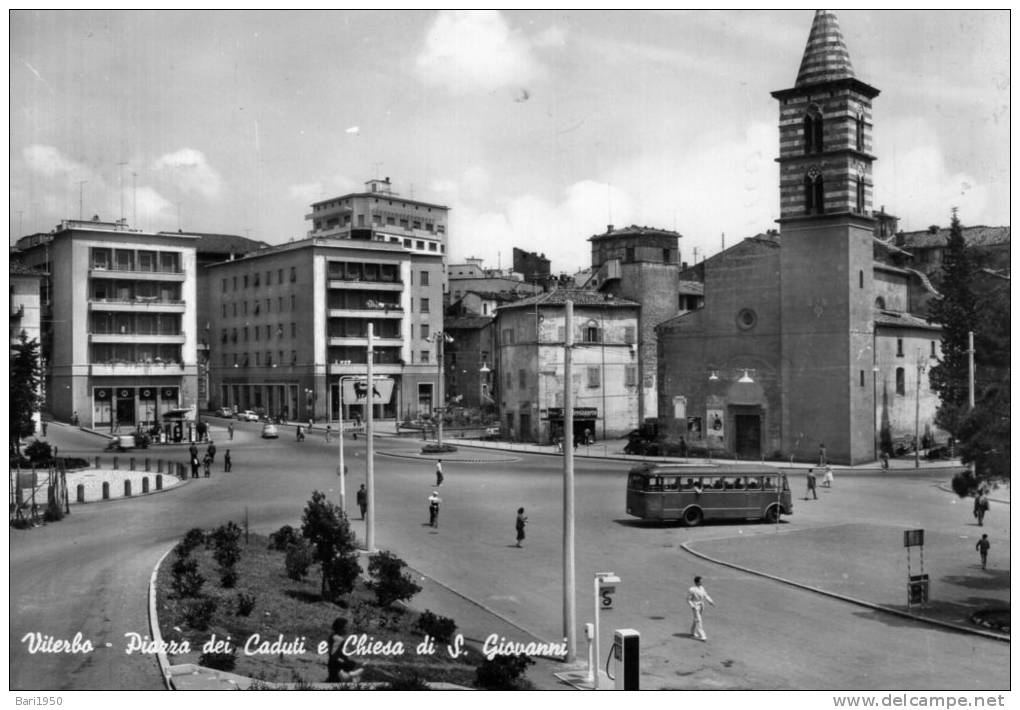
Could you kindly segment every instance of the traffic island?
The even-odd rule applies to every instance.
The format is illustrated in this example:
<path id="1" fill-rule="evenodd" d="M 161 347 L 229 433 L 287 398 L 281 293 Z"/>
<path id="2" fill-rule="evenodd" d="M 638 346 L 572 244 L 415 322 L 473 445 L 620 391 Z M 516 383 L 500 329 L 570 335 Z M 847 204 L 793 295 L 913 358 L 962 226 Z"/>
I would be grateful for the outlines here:
<path id="1" fill-rule="evenodd" d="M 446 443 L 439 444 L 438 442 L 433 444 L 426 444 L 421 449 L 421 454 L 444 454 L 457 452 L 458 448 L 452 444 Z"/>

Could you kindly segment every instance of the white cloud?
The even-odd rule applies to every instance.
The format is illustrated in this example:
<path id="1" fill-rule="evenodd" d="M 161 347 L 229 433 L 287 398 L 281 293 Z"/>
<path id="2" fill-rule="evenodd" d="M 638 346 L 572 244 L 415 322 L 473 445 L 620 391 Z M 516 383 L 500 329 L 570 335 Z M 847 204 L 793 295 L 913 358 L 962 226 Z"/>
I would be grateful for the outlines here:
<path id="1" fill-rule="evenodd" d="M 992 196 L 990 188 L 974 175 L 950 168 L 940 147 L 934 130 L 922 119 L 910 119 L 883 127 L 883 146 L 880 150 L 881 159 L 875 163 L 875 208 L 885 205 L 888 211 L 900 217 L 900 226 L 905 230 L 922 229 L 931 224 L 948 224 L 951 207 L 959 207 L 961 219 L 965 224 L 996 223 L 995 217 L 990 215 Z"/>
<path id="2" fill-rule="evenodd" d="M 134 208 L 137 213 L 139 224 L 133 226 L 148 225 L 159 225 L 165 223 L 167 219 L 173 216 L 173 204 L 152 187 L 142 186 L 133 191 Z"/>
<path id="3" fill-rule="evenodd" d="M 533 53 L 534 42 L 521 33 L 510 28 L 503 16 L 496 10 L 479 11 L 441 11 L 426 33 L 425 44 L 416 61 L 416 68 L 420 77 L 428 83 L 443 86 L 455 93 L 467 93 L 473 91 L 490 91 L 505 87 L 521 87 L 544 74 L 544 69 Z M 544 45 L 554 40 L 556 36 L 547 30 L 539 39 Z"/>
<path id="4" fill-rule="evenodd" d="M 52 146 L 33 144 L 23 149 L 22 153 L 26 164 L 31 171 L 46 177 L 76 176 L 85 175 L 91 172 L 87 167 L 68 158 L 62 154 L 60 150 Z"/>
<path id="5" fill-rule="evenodd" d="M 184 148 L 173 153 L 166 154 L 158 158 L 153 165 L 155 169 L 163 171 L 178 188 L 186 192 L 192 192 L 200 194 L 212 200 L 220 195 L 222 180 L 218 172 L 210 166 L 202 152 L 196 149 Z"/>

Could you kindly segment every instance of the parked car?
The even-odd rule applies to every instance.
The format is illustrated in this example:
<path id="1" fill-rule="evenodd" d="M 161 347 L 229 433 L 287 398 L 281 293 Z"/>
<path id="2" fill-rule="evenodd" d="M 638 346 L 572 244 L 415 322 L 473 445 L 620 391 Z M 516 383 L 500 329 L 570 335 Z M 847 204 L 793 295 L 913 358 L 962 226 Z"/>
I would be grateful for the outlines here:
<path id="1" fill-rule="evenodd" d="M 230 407 L 222 407 L 215 411 L 218 416 L 229 418 L 233 417 L 234 413 L 233 409 Z"/>
<path id="2" fill-rule="evenodd" d="M 261 434 L 262 438 L 279 438 L 278 430 L 276 425 L 268 423 L 263 425 Z"/>
<path id="3" fill-rule="evenodd" d="M 255 412 L 251 410 L 238 411 L 235 416 L 239 420 L 244 421 L 255 422 L 259 421 L 259 415 Z"/>

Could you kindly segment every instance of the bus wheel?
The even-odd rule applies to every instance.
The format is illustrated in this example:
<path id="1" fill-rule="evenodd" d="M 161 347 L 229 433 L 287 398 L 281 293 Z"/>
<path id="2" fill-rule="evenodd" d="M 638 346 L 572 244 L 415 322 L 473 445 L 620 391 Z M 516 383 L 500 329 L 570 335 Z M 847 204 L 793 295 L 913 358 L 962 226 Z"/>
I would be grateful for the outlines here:
<path id="1" fill-rule="evenodd" d="M 779 521 L 780 514 L 779 507 L 775 505 L 769 507 L 765 513 L 764 519 L 766 523 L 773 524 Z"/>
<path id="2" fill-rule="evenodd" d="M 696 507 L 692 507 L 685 510 L 683 516 L 683 521 L 685 525 L 692 527 L 700 525 L 703 520 L 703 513 L 701 509 Z"/>

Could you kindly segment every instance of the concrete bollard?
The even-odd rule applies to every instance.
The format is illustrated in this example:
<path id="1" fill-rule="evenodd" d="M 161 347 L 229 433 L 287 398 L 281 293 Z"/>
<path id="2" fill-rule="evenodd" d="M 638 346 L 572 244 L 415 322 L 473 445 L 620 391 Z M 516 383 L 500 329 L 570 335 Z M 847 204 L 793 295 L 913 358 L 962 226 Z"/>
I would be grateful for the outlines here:
<path id="1" fill-rule="evenodd" d="M 94 457 L 94 468 L 98 469 L 100 466 L 100 458 L 98 455 Z"/>
<path id="2" fill-rule="evenodd" d="M 110 496 L 110 491 L 109 482 L 102 482 L 102 500 L 109 500 Z"/>
<path id="3" fill-rule="evenodd" d="M 124 496 L 129 498 L 132 494 L 132 490 L 131 481 L 132 480 L 128 479 L 124 481 Z"/>
<path id="4" fill-rule="evenodd" d="M 78 484 L 76 488 L 76 499 L 78 503 L 85 503 L 85 488 L 84 484 Z"/>
<path id="5" fill-rule="evenodd" d="M 119 457 L 115 456 L 113 458 L 113 469 L 118 471 L 119 467 Z"/>
<path id="6" fill-rule="evenodd" d="M 143 477 L 142 482 L 142 493 L 144 494 L 149 492 L 149 477 Z"/>
<path id="7" fill-rule="evenodd" d="M 135 462 L 135 458 L 134 457 L 130 457 L 129 461 L 130 463 L 129 470 L 136 470 Z"/>
<path id="8" fill-rule="evenodd" d="M 150 461 L 148 457 L 145 457 L 144 469 L 146 472 L 150 472 Z"/>
<path id="9" fill-rule="evenodd" d="M 156 490 L 158 491 L 162 490 L 162 485 L 163 479 L 162 474 L 157 474 L 156 477 Z"/>

